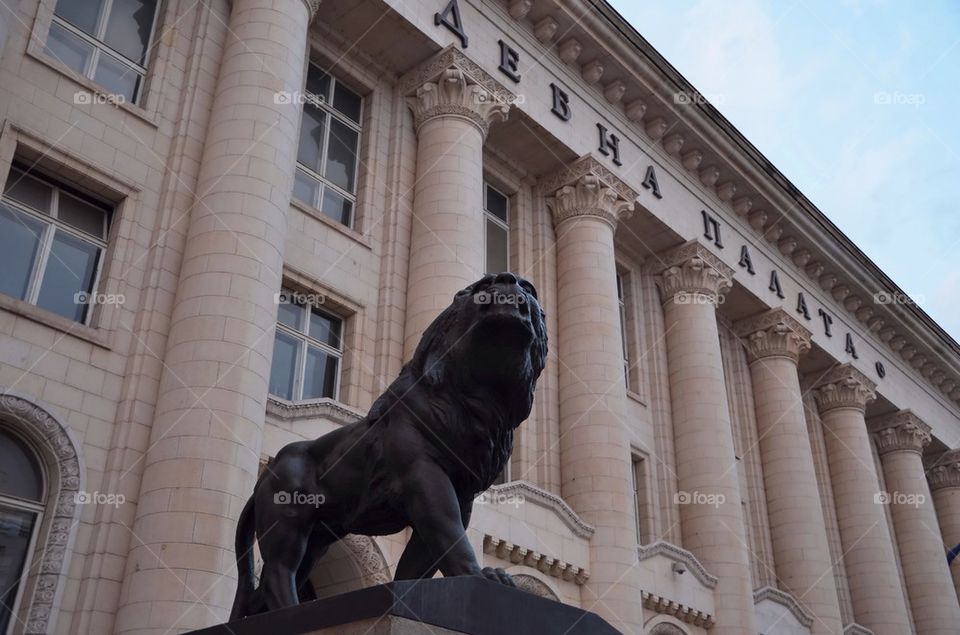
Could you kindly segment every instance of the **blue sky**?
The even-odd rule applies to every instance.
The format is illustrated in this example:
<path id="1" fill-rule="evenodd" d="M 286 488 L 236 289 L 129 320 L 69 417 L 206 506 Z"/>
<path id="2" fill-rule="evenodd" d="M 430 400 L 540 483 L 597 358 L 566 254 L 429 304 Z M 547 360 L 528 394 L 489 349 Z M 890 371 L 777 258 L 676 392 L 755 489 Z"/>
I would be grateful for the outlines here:
<path id="1" fill-rule="evenodd" d="M 955 0 L 906 2 L 874 0 L 698 0 L 610 0 L 615 8 L 886 273 L 955 339 L 960 340 L 960 95 L 960 3 Z"/>

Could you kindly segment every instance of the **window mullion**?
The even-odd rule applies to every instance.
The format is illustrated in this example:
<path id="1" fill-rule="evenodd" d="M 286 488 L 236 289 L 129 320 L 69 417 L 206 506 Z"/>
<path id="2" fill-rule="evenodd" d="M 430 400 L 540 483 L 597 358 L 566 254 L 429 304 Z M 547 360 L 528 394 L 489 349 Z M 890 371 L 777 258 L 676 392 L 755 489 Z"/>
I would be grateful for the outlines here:
<path id="1" fill-rule="evenodd" d="M 31 304 L 37 305 L 40 289 L 42 281 L 52 248 L 54 230 L 56 225 L 52 222 L 48 222 L 44 231 L 44 234 L 40 242 L 40 254 L 28 287 L 28 291 L 25 300 Z"/>
<path id="2" fill-rule="evenodd" d="M 103 43 L 105 37 L 107 25 L 109 20 L 109 16 L 112 11 L 113 0 L 104 0 L 101 13 L 98 20 L 98 23 L 95 29 L 96 33 L 95 37 Z"/>

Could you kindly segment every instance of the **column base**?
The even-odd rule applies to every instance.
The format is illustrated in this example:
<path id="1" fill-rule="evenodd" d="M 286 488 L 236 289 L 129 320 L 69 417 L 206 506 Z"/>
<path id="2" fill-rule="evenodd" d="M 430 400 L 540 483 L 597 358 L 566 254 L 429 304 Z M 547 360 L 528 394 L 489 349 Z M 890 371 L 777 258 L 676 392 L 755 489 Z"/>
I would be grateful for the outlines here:
<path id="1" fill-rule="evenodd" d="M 452 577 L 413 581 L 397 581 L 242 619 L 195 631 L 192 635 L 259 635 L 266 632 L 281 635 L 328 635 L 375 633 L 379 635 L 416 635 L 438 634 L 503 635 L 507 633 L 524 633 L 530 635 L 552 635 L 559 632 L 574 635 L 615 635 L 619 632 L 594 613 L 475 577 Z"/>

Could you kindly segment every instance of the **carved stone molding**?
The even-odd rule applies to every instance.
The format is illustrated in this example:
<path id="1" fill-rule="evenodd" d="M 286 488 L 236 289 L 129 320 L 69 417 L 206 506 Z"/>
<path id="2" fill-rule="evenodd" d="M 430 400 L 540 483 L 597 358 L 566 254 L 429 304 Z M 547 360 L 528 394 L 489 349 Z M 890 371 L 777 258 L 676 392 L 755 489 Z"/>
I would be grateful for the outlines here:
<path id="1" fill-rule="evenodd" d="M 348 534 L 339 540 L 350 553 L 362 573 L 362 583 L 364 587 L 368 587 L 386 583 L 391 581 L 392 577 L 385 559 L 374 539 L 367 536 Z"/>
<path id="2" fill-rule="evenodd" d="M 0 395 L 0 421 L 32 441 L 51 476 L 49 490 L 45 492 L 49 524 L 35 552 L 40 561 L 34 565 L 36 577 L 32 592 L 23 596 L 22 603 L 28 607 L 25 631 L 28 635 L 38 635 L 51 632 L 54 601 L 65 580 L 76 511 L 77 497 L 81 489 L 82 478 L 80 460 L 69 434 L 47 411 L 27 399 L 4 390 Z"/>
<path id="3" fill-rule="evenodd" d="M 769 586 L 765 586 L 754 590 L 753 596 L 755 605 L 765 600 L 770 600 L 787 608 L 802 625 L 807 628 L 811 628 L 814 622 L 814 617 L 807 612 L 796 600 L 792 595 L 779 589 Z"/>
<path id="4" fill-rule="evenodd" d="M 874 435 L 880 455 L 898 451 L 909 451 L 921 454 L 924 447 L 931 442 L 931 428 L 910 410 L 903 410 L 870 422 L 870 429 Z"/>
<path id="5" fill-rule="evenodd" d="M 542 581 L 531 575 L 530 574 L 513 574 L 512 578 L 517 588 L 540 597 L 560 602 L 560 599 L 550 587 Z"/>
<path id="6" fill-rule="evenodd" d="M 714 616 L 710 614 L 659 595 L 654 594 L 647 591 L 641 591 L 643 607 L 654 612 L 671 616 L 685 623 L 707 629 L 712 628 L 716 623 Z"/>
<path id="7" fill-rule="evenodd" d="M 671 301 L 681 304 L 717 304 L 724 293 L 732 287 L 733 269 L 723 262 L 702 244 L 696 241 L 691 241 L 661 254 L 657 258 L 663 267 L 656 279 L 657 284 L 661 290 L 664 303 Z"/>
<path id="8" fill-rule="evenodd" d="M 556 173 L 541 180 L 538 189 L 553 212 L 555 227 L 568 218 L 580 216 L 598 216 L 615 228 L 619 219 L 630 217 L 638 196 L 636 192 L 591 155 L 585 155 L 573 163 L 563 168 Z"/>
<path id="9" fill-rule="evenodd" d="M 854 408 L 864 411 L 867 403 L 873 401 L 876 397 L 876 384 L 861 372 L 849 364 L 844 364 L 833 368 L 821 377 L 812 391 L 821 414 L 836 408 Z"/>
<path id="10" fill-rule="evenodd" d="M 341 425 L 345 425 L 360 420 L 365 414 L 337 401 L 327 398 L 302 402 L 285 402 L 272 397 L 267 400 L 266 415 L 285 421 L 294 421 L 308 419 L 325 419 Z"/>
<path id="11" fill-rule="evenodd" d="M 496 497 L 516 495 L 522 496 L 525 503 L 530 502 L 553 511 L 570 530 L 575 535 L 580 538 L 589 539 L 593 536 L 595 528 L 583 521 L 562 498 L 538 487 L 532 483 L 522 480 L 516 480 L 500 485 L 492 485 L 487 491 Z"/>
<path id="12" fill-rule="evenodd" d="M 415 126 L 418 130 L 425 121 L 438 116 L 457 116 L 465 118 L 478 126 L 484 136 L 488 133 L 490 123 L 495 120 L 505 120 L 509 110 L 517 96 L 495 79 L 458 49 L 451 46 L 443 50 L 400 81 L 400 93 L 407 96 L 407 103 L 414 114 Z"/>
<path id="13" fill-rule="evenodd" d="M 578 586 L 586 583 L 590 576 L 586 570 L 578 566 L 547 555 L 530 548 L 517 545 L 485 533 L 483 541 L 483 550 L 485 554 L 492 554 L 504 561 L 533 568 L 545 574 L 567 581 L 572 581 Z"/>
<path id="14" fill-rule="evenodd" d="M 931 491 L 948 488 L 960 488 L 960 449 L 951 449 L 940 455 L 927 470 L 928 477 L 928 481 Z"/>
<path id="15" fill-rule="evenodd" d="M 796 363 L 801 355 L 810 350 L 812 333 L 780 307 L 739 321 L 734 326 L 734 331 L 745 344 L 751 359 L 756 360 L 774 356 L 787 357 Z"/>
<path id="16" fill-rule="evenodd" d="M 679 563 L 685 564 L 701 584 L 710 589 L 715 589 L 719 578 L 709 573 L 693 553 L 678 546 L 663 540 L 659 540 L 647 545 L 638 545 L 638 560 L 643 561 L 658 555 L 662 556 Z"/>
<path id="17" fill-rule="evenodd" d="M 843 635 L 874 635 L 873 631 L 856 623 L 850 623 L 844 627 Z"/>
<path id="18" fill-rule="evenodd" d="M 305 4 L 308 11 L 308 21 L 312 21 L 316 15 L 319 9 L 322 0 L 303 0 Z"/>

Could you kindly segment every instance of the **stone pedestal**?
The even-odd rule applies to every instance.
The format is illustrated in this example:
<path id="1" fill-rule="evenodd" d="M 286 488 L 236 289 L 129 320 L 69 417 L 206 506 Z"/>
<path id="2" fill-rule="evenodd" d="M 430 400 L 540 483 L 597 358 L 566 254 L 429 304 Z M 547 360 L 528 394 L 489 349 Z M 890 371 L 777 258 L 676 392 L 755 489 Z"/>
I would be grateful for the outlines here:
<path id="1" fill-rule="evenodd" d="M 445 635 L 449 634 L 504 635 L 515 633 L 527 635 L 615 635 L 619 632 L 594 613 L 476 577 L 452 577 L 412 581 L 397 581 L 291 607 L 195 631 L 193 635 L 361 635 Z"/>

